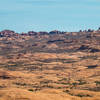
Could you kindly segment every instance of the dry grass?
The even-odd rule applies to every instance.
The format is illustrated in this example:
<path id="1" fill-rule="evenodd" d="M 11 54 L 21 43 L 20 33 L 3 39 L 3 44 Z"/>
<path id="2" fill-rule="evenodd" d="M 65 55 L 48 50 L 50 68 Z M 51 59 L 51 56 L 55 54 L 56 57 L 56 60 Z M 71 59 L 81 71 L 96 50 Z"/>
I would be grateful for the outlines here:
<path id="1" fill-rule="evenodd" d="M 71 36 L 67 41 L 67 35 L 60 37 L 47 36 L 46 39 L 43 36 L 39 37 L 38 35 L 36 39 L 33 35 L 33 37 L 27 36 L 26 37 L 22 36 L 19 38 L 0 38 L 0 91 L 0 100 L 100 100 L 100 52 L 90 52 L 91 50 L 95 50 L 94 48 L 100 49 L 99 42 L 99 38 L 95 39 L 95 43 L 88 39 L 84 38 L 83 37 L 84 34 L 82 34 L 82 37 L 78 38 L 80 40 L 74 39 L 78 37 L 73 37 Z M 77 50 L 84 44 L 86 44 L 84 50 Z M 49 45 L 48 42 L 50 39 L 55 42 L 54 43 Z M 65 41 L 54 41 L 55 39 L 59 40 L 59 38 L 65 39 L 63 40 Z"/>

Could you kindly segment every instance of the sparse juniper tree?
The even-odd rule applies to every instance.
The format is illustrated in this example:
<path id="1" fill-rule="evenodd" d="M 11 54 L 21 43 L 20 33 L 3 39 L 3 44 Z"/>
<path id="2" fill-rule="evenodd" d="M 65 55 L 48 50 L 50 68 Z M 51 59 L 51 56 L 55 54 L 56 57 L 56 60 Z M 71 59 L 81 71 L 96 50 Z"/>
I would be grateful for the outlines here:
<path id="1" fill-rule="evenodd" d="M 79 30 L 79 32 L 82 32 L 82 30 Z"/>
<path id="2" fill-rule="evenodd" d="M 100 81 L 95 81 L 96 85 L 96 90 L 100 90 Z"/>
<path id="3" fill-rule="evenodd" d="M 100 32 L 100 27 L 98 29 Z"/>
<path id="4" fill-rule="evenodd" d="M 95 81 L 97 87 L 100 87 L 100 81 Z"/>
<path id="5" fill-rule="evenodd" d="M 93 32 L 93 30 L 89 29 L 88 28 L 88 32 Z"/>

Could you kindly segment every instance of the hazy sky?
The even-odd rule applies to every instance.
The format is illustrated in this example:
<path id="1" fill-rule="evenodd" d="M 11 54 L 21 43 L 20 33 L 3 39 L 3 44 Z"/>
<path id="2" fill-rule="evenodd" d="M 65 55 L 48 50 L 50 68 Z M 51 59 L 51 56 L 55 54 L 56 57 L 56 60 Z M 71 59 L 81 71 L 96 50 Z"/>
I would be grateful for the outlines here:
<path id="1" fill-rule="evenodd" d="M 30 30 L 39 31 L 48 31 L 58 29 L 56 30 L 67 31 L 77 31 L 81 29 L 89 29 L 87 28 L 98 29 L 96 28 L 100 27 L 100 0 L 0 0 L 0 30 L 7 29 L 15 30 L 17 32 L 26 32 Z"/>

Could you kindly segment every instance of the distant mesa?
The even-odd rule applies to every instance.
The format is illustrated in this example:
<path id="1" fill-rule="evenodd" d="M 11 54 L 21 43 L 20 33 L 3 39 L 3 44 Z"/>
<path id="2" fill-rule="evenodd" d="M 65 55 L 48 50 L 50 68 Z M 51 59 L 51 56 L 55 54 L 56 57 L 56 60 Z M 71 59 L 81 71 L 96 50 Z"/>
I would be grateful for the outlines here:
<path id="1" fill-rule="evenodd" d="M 43 32 L 41 31 L 37 33 L 40 35 L 48 35 L 48 32 L 43 31 L 45 32 Z"/>
<path id="2" fill-rule="evenodd" d="M 48 33 L 51 34 L 64 34 L 66 32 L 57 31 L 59 30 L 55 30 Z"/>
<path id="3" fill-rule="evenodd" d="M 14 31 L 6 29 L 0 32 L 0 37 L 11 37 L 11 36 L 19 36 L 19 35 L 23 35 L 23 36 L 36 36 L 36 35 L 39 36 L 39 35 L 56 35 L 56 34 L 67 34 L 67 33 L 75 33 L 75 32 L 64 32 L 64 31 L 53 30 L 54 31 L 46 32 L 46 31 L 40 31 L 40 32 L 30 31 L 26 33 L 23 32 L 19 34 Z M 91 33 L 91 32 L 100 32 L 100 27 L 96 31 L 95 30 L 89 29 L 88 30 L 80 30 L 79 33 L 84 33 L 85 32 L 85 33 Z M 76 33 L 77 33 L 77 32 Z"/>
<path id="4" fill-rule="evenodd" d="M 31 31 L 29 31 L 28 34 L 30 36 L 37 35 L 37 32 Z"/>
<path id="5" fill-rule="evenodd" d="M 16 33 L 14 31 L 10 30 L 4 30 L 0 32 L 0 37 L 4 37 L 7 36 L 8 37 L 16 35 Z"/>
<path id="6" fill-rule="evenodd" d="M 48 32 L 44 31 L 37 32 L 33 31 L 30 31 L 26 33 L 23 32 L 19 34 L 14 31 L 10 30 L 4 30 L 0 32 L 0 37 L 9 37 L 18 35 L 29 36 L 42 35 L 48 35 L 52 34 L 50 35 L 57 34 L 64 34 L 66 32 L 63 32 L 56 30 Z"/>

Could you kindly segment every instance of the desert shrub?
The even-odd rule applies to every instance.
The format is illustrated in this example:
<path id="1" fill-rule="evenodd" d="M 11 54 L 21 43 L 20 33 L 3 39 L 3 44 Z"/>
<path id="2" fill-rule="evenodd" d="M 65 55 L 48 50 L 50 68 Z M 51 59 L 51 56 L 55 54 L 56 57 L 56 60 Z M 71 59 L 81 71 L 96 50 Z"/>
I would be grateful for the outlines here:
<path id="1" fill-rule="evenodd" d="M 95 55 L 88 55 L 86 56 L 80 57 L 81 60 L 88 59 L 92 59 L 96 60 L 97 58 L 97 56 Z"/>
<path id="2" fill-rule="evenodd" d="M 79 80 L 77 81 L 79 81 L 78 85 L 82 85 L 86 84 L 86 81 L 85 81 L 81 79 Z"/>
<path id="3" fill-rule="evenodd" d="M 71 91 L 67 90 L 62 91 L 68 93 Z"/>
<path id="4" fill-rule="evenodd" d="M 80 93 L 78 94 L 74 94 L 69 91 L 71 90 L 64 90 L 63 92 L 70 94 L 69 95 L 81 97 L 93 97 L 91 95 L 87 94 Z"/>
<path id="5" fill-rule="evenodd" d="M 89 69 L 95 68 L 99 65 L 91 65 L 87 66 L 88 68 Z"/>
<path id="6" fill-rule="evenodd" d="M 67 81 L 69 79 L 65 78 L 63 78 L 59 80 L 57 81 Z"/>
<path id="7" fill-rule="evenodd" d="M 33 92 L 35 90 L 31 89 L 29 89 L 27 90 Z"/>
<path id="8" fill-rule="evenodd" d="M 23 63 L 25 62 L 21 62 L 19 61 L 17 62 L 9 62 L 4 65 L 5 68 L 9 70 L 16 71 L 14 70 L 19 70 L 20 66 L 23 67 Z"/>
<path id="9" fill-rule="evenodd" d="M 97 86 L 100 85 L 100 81 L 95 81 L 95 82 Z"/>
<path id="10" fill-rule="evenodd" d="M 100 92 L 100 87 L 98 86 L 94 88 L 90 88 L 87 90 L 91 91 Z"/>
<path id="11" fill-rule="evenodd" d="M 49 88 L 55 88 L 53 86 L 49 85 L 46 86 Z"/>
<path id="12" fill-rule="evenodd" d="M 57 62 L 70 63 L 72 63 L 77 62 L 73 59 L 62 59 L 58 58 L 56 59 L 50 59 L 38 60 L 38 61 L 46 63 Z"/>
<path id="13" fill-rule="evenodd" d="M 73 63 L 78 62 L 76 60 L 72 59 L 65 59 L 67 60 L 63 61 L 63 63 Z"/>
<path id="14" fill-rule="evenodd" d="M 71 85 L 69 83 L 65 82 L 61 82 L 61 84 L 66 85 Z"/>
<path id="15" fill-rule="evenodd" d="M 83 97 L 93 97 L 91 95 L 87 94 L 82 94 L 80 93 L 74 96 Z"/>
<path id="16" fill-rule="evenodd" d="M 28 84 L 24 83 L 21 83 L 17 82 L 13 84 L 15 84 L 21 86 L 26 86 Z"/>
<path id="17" fill-rule="evenodd" d="M 75 82 L 71 84 L 73 85 L 74 86 L 75 86 L 79 84 Z"/>
<path id="18" fill-rule="evenodd" d="M 62 89 L 62 87 L 57 87 L 57 89 Z"/>

